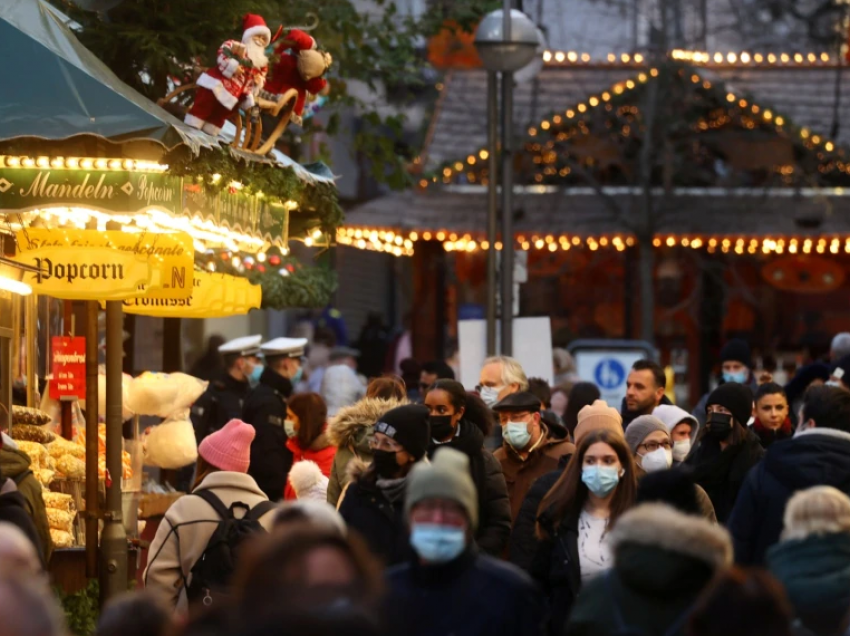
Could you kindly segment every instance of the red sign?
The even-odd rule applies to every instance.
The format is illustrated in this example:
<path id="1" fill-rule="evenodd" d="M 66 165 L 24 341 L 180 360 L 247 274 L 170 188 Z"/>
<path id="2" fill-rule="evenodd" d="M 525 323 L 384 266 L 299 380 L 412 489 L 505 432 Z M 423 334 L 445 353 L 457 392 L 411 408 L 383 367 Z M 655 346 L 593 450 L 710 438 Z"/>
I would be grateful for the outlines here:
<path id="1" fill-rule="evenodd" d="M 86 398 L 85 337 L 64 337 L 58 336 L 52 338 L 52 379 L 50 383 L 50 397 L 58 400 L 63 398 L 74 397 L 82 400 Z"/>

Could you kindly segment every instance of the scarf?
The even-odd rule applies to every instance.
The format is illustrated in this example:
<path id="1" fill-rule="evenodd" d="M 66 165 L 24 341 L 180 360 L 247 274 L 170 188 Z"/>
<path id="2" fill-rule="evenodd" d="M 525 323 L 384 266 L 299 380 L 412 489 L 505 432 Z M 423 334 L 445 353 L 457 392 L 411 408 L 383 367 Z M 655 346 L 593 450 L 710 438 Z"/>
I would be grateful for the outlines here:
<path id="1" fill-rule="evenodd" d="M 793 424 L 788 416 L 778 429 L 771 429 L 763 425 L 757 417 L 753 424 L 753 430 L 765 448 L 774 442 L 787 439 L 793 436 Z"/>
<path id="2" fill-rule="evenodd" d="M 394 504 L 404 499 L 406 484 L 406 477 L 394 479 L 378 479 L 376 482 L 377 487 L 379 488 L 390 503 Z"/>

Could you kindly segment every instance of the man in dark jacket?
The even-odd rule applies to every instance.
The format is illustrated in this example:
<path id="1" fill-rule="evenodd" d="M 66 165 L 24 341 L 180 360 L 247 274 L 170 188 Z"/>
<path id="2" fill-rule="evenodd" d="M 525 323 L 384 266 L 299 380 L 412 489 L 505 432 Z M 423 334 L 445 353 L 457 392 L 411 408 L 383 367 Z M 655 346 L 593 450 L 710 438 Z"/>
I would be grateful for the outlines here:
<path id="1" fill-rule="evenodd" d="M 850 496 L 850 392 L 834 387 L 813 387 L 808 391 L 802 410 L 801 426 L 794 438 L 771 445 L 764 460 L 750 472 L 741 489 L 728 523 L 734 541 L 736 561 L 742 564 L 763 564 L 767 549 L 779 540 L 783 525 L 783 516 L 787 501 L 796 491 L 819 485 L 830 485 Z"/>
<path id="2" fill-rule="evenodd" d="M 260 349 L 267 363 L 259 379 L 259 384 L 247 397 L 240 418 L 254 427 L 256 434 L 251 446 L 251 460 L 248 472 L 271 501 L 280 501 L 283 497 L 288 475 L 293 461 L 293 454 L 286 446 L 288 438 L 285 426 L 287 418 L 287 400 L 291 397 L 294 385 L 298 383 L 303 372 L 301 362 L 307 343 L 306 339 L 277 338 L 262 345 Z"/>
<path id="3" fill-rule="evenodd" d="M 244 402 L 250 390 L 250 379 L 260 364 L 259 358 L 261 335 L 237 338 L 221 345 L 218 350 L 223 356 L 226 372 L 211 381 L 205 393 L 196 401 L 191 410 L 191 417 L 198 445 L 208 435 L 219 430 L 232 419 L 241 419 Z"/>
<path id="4" fill-rule="evenodd" d="M 541 419 L 540 403 L 537 397 L 529 392 L 520 392 L 509 395 L 494 406 L 493 410 L 498 414 L 503 432 L 503 446 L 493 453 L 502 466 L 511 507 L 511 522 L 516 519 L 523 501 L 532 485 L 538 478 L 556 469 L 562 456 L 574 454 L 575 447 L 569 440 L 566 429 L 561 426 L 546 426 Z"/>
<path id="5" fill-rule="evenodd" d="M 731 339 L 723 347 L 720 354 L 721 372 L 721 383 L 732 383 L 743 384 L 749 387 L 754 395 L 758 388 L 758 384 L 752 372 L 753 364 L 749 345 L 746 341 L 739 339 Z M 707 401 L 711 392 L 704 395 L 691 413 L 698 421 L 701 429 L 705 426 L 707 414 Z M 741 422 L 742 426 L 747 426 L 748 422 Z"/>
<path id="6" fill-rule="evenodd" d="M 438 450 L 432 464 L 418 464 L 411 473 L 405 500 L 405 511 L 410 527 L 410 542 L 416 555 L 407 562 L 390 569 L 386 574 L 389 591 L 386 606 L 392 633 L 403 633 L 412 636 L 443 636 L 447 634 L 458 636 L 542 636 L 546 615 L 540 595 L 531 579 L 517 568 L 477 552 L 473 539 L 478 519 L 477 495 L 470 474 L 468 456 L 447 446 Z"/>

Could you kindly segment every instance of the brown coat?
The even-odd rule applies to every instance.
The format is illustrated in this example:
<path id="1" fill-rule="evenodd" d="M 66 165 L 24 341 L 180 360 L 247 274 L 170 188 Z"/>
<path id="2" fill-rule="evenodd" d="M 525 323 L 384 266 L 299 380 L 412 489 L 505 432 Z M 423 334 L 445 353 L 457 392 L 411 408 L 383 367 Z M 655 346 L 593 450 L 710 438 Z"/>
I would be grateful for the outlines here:
<path id="1" fill-rule="evenodd" d="M 520 457 L 514 449 L 505 442 L 494 454 L 501 464 L 507 487 L 508 496 L 510 501 L 512 522 L 516 519 L 528 491 L 536 480 L 543 475 L 558 469 L 559 461 L 562 456 L 575 453 L 575 445 L 567 439 L 553 435 L 547 427 L 541 423 L 544 439 L 531 453 L 524 461 Z"/>

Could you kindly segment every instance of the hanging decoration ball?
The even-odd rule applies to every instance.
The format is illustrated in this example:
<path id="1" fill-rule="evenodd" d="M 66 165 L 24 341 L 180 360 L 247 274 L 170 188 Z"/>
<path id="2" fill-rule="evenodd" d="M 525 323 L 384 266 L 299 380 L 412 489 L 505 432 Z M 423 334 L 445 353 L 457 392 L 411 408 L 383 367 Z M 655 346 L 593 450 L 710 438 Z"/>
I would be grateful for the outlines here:
<path id="1" fill-rule="evenodd" d="M 277 266 L 281 263 L 281 259 L 280 257 L 276 255 L 271 255 L 273 256 L 268 257 L 268 263 L 273 266 Z"/>

